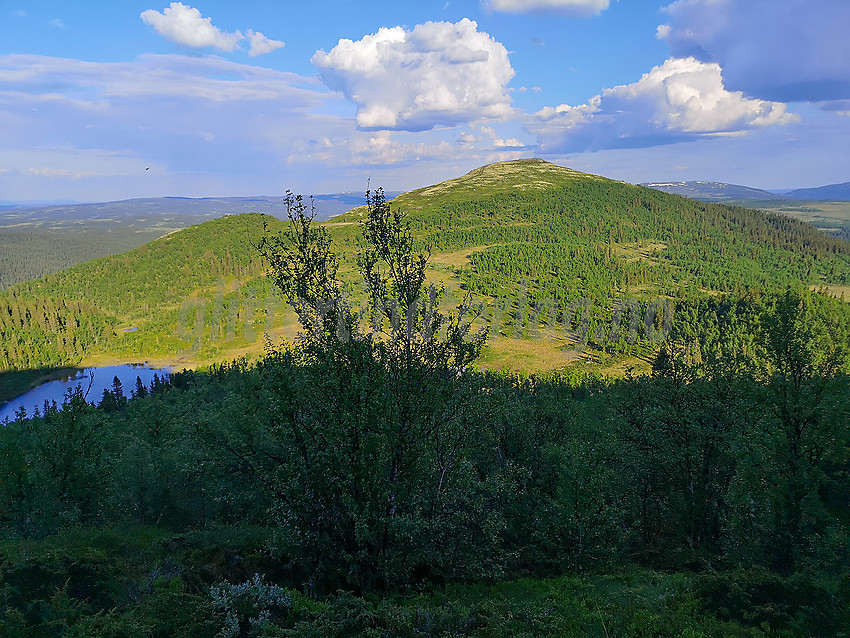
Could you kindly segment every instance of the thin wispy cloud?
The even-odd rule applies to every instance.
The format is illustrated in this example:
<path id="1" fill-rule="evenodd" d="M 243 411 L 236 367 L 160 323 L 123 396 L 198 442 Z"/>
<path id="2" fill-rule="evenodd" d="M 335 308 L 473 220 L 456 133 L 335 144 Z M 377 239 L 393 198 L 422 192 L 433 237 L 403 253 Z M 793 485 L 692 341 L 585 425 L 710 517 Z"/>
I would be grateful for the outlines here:
<path id="1" fill-rule="evenodd" d="M 321 98 L 317 92 L 300 88 L 305 86 L 322 87 L 316 79 L 262 67 L 234 62 L 216 56 L 194 57 L 175 54 L 162 55 L 146 54 L 131 62 L 93 62 L 33 55 L 16 55 L 0 56 L 0 78 L 10 89 L 35 95 L 54 94 L 57 83 L 63 82 L 71 94 L 90 96 L 90 101 L 109 103 L 113 98 L 134 96 L 165 97 L 182 96 L 217 102 L 266 100 L 286 104 L 294 101 L 313 106 L 317 105 Z M 230 79 L 223 79 L 221 75 L 227 75 Z"/>
<path id="2" fill-rule="evenodd" d="M 507 13 L 554 14 L 583 17 L 597 15 L 609 7 L 609 0 L 485 0 L 484 5 L 487 10 Z"/>
<path id="3" fill-rule="evenodd" d="M 10 90 L 0 91 L 0 108 L 5 126 L 0 128 L 0 166 L 21 169 L 10 175 L 34 185 L 45 179 L 64 180 L 74 177 L 76 183 L 63 186 L 84 199 L 85 177 L 109 179 L 125 176 L 132 193 L 140 197 L 150 182 L 135 185 L 145 167 L 152 164 L 167 167 L 161 174 L 185 175 L 183 183 L 173 186 L 175 193 L 204 186 L 197 176 L 229 173 L 227 183 L 273 179 L 277 156 L 281 162 L 300 136 L 317 136 L 332 128 L 326 120 L 312 113 L 328 101 L 337 101 L 317 79 L 212 57 L 173 55 L 144 55 L 131 62 L 103 63 L 30 55 L 0 56 L 0 83 Z M 341 134 L 346 121 L 336 117 Z M 346 131 L 354 130 L 349 120 Z"/>

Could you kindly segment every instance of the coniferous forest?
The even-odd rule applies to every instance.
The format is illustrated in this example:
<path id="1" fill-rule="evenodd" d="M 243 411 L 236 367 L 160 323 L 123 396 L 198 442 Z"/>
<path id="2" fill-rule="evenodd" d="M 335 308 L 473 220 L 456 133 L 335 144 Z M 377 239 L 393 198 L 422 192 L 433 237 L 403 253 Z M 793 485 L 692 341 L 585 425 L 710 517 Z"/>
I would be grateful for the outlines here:
<path id="1" fill-rule="evenodd" d="M 511 316 L 533 315 L 542 302 L 567 305 L 579 299 L 590 301 L 594 313 L 588 325 L 588 339 L 597 353 L 621 355 L 643 347 L 642 339 L 629 344 L 596 327 L 611 325 L 612 314 L 630 298 L 644 304 L 659 297 L 682 300 L 707 293 L 740 293 L 749 290 L 779 290 L 789 285 L 847 287 L 850 274 L 850 244 L 823 233 L 808 224 L 747 209 L 703 203 L 578 172 L 537 160 L 522 160 L 483 167 L 462 178 L 400 196 L 393 202 L 407 213 L 418 250 L 469 255 L 448 272 L 467 291 L 490 304 L 508 304 Z M 255 249 L 266 228 L 275 233 L 284 226 L 277 218 L 256 214 L 229 216 L 173 233 L 124 254 L 101 258 L 0 291 L 0 372 L 75 365 L 88 357 L 104 356 L 134 360 L 176 359 L 186 352 L 205 362 L 220 361 L 223 353 L 261 342 L 258 335 L 280 324 L 283 304 L 265 277 L 269 264 Z M 336 218 L 327 227 L 340 261 L 340 278 L 359 302 L 362 286 L 355 262 L 364 242 L 357 232 L 363 209 Z M 63 301 L 84 304 L 70 310 L 60 307 Z M 503 326 L 491 325 L 491 336 L 497 337 Z"/>
<path id="2" fill-rule="evenodd" d="M 582 237 L 575 224 L 588 223 L 587 234 L 624 234 L 603 245 L 531 237 L 552 231 L 543 224 L 521 222 L 521 204 L 504 204 L 512 222 L 489 224 L 502 241 L 473 223 L 473 239 L 449 239 L 463 223 L 429 231 L 433 244 L 483 246 L 470 260 L 466 295 L 450 313 L 440 304 L 441 288 L 428 282 L 427 215 L 405 215 L 377 192 L 344 231 L 313 223 L 302 200 L 289 197 L 290 223 L 265 230 L 248 259 L 227 251 L 230 267 L 267 269 L 268 284 L 293 306 L 303 331 L 295 342 L 270 343 L 263 358 L 236 360 L 126 388 L 116 382 L 93 406 L 79 391 L 5 425 L 0 445 L 0 635 L 15 636 L 844 636 L 850 618 L 850 304 L 810 289 L 807 268 L 830 284 L 847 277 L 848 245 L 789 222 L 720 206 L 705 208 L 705 226 L 682 225 L 695 239 L 659 258 L 654 273 L 676 308 L 663 343 L 644 344 L 652 373 L 609 377 L 579 367 L 532 375 L 482 371 L 474 365 L 491 335 L 474 321 L 475 293 L 497 296 L 527 277 L 527 310 L 547 296 L 567 302 L 581 293 L 605 306 L 612 289 L 648 282 L 647 260 L 614 261 L 617 248 L 640 239 L 673 245 L 673 235 L 650 236 L 588 216 L 556 232 Z M 38 290 L 69 281 L 57 276 L 14 291 L 7 324 L 69 338 L 87 344 L 110 339 L 115 317 L 102 309 L 92 288 L 91 308 L 39 302 Z M 348 295 L 353 272 L 364 282 L 365 324 Z M 649 200 L 634 205 L 644 215 L 668 215 Z M 557 251 L 576 257 L 574 270 L 564 270 Z M 750 229 L 732 243 L 721 227 Z M 603 334 L 591 347 L 613 349 Z M 100 318 L 68 325 L 68 316 Z M 716 258 L 717 251 L 739 255 L 736 261 Z M 201 283 L 189 266 L 183 279 Z M 690 262 L 696 278 L 681 278 Z"/>

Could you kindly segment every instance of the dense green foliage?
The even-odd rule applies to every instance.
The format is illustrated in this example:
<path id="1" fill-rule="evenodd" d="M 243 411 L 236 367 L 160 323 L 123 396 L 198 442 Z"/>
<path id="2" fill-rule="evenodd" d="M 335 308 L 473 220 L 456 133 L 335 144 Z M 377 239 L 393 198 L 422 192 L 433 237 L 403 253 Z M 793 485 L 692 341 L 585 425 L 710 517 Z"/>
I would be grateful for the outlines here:
<path id="1" fill-rule="evenodd" d="M 850 620 L 848 506 L 850 382 L 847 354 L 850 313 L 845 305 L 813 293 L 787 292 L 773 297 L 694 298 L 678 317 L 670 344 L 657 356 L 654 375 L 611 382 L 565 375 L 524 378 L 465 373 L 448 375 L 418 365 L 403 367 L 379 355 L 378 344 L 353 340 L 324 349 L 294 347 L 250 366 L 238 362 L 201 373 L 181 373 L 128 401 L 118 387 L 95 409 L 74 395 L 32 419 L 9 423 L 0 439 L 0 525 L 8 542 L 0 547 L 0 591 L 6 635 L 53 636 L 72 626 L 75 635 L 209 635 L 225 628 L 235 589 L 216 612 L 210 587 L 228 580 L 242 595 L 270 601 L 267 635 L 417 635 L 532 635 L 551 625 L 565 635 L 807 635 L 838 636 Z M 579 569 L 592 575 L 514 582 L 518 576 L 556 576 Z M 668 577 L 644 569 L 681 572 Z M 402 596 L 405 586 L 424 593 Z M 460 584 L 482 579 L 490 586 Z M 266 579 L 251 586 L 254 572 Z"/>
<path id="2" fill-rule="evenodd" d="M 4 344 L 0 352 L 0 370 L 41 368 L 47 366 L 56 366 L 77 361 L 90 349 L 106 342 L 113 332 L 112 328 L 116 322 L 114 316 L 101 310 L 97 305 L 84 301 L 65 301 L 76 297 L 60 297 L 55 301 L 50 297 L 19 299 L 14 296 L 0 297 L 0 343 Z"/>

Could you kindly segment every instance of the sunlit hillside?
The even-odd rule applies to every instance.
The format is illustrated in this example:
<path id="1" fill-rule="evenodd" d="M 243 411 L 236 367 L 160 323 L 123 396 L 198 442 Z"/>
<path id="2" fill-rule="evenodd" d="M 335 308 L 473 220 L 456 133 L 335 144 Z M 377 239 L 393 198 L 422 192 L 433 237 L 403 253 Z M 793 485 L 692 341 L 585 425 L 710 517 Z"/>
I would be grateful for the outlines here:
<path id="1" fill-rule="evenodd" d="M 400 195 L 391 202 L 408 216 L 423 250 L 430 250 L 430 280 L 447 288 L 445 303 L 451 305 L 471 293 L 480 304 L 479 326 L 489 328 L 491 341 L 478 365 L 491 368 L 533 371 L 582 364 L 615 373 L 651 354 L 658 344 L 641 331 L 615 330 L 616 317 L 640 314 L 640 327 L 651 304 L 704 292 L 780 289 L 788 284 L 846 286 L 850 269 L 850 245 L 798 221 L 741 208 L 702 203 L 535 160 L 520 160 L 484 166 L 461 177 Z M 274 340 L 296 337 L 297 324 L 264 275 L 266 267 L 255 247 L 264 233 L 277 233 L 285 226 L 279 220 L 256 213 L 226 217 L 173 233 L 122 255 L 98 259 L 40 279 L 18 285 L 0 295 L 0 342 L 0 370 L 29 370 L 93 362 L 150 360 L 190 366 L 263 351 L 266 333 Z M 362 207 L 327 222 L 342 262 L 342 273 L 356 302 L 363 294 L 355 263 Z"/>

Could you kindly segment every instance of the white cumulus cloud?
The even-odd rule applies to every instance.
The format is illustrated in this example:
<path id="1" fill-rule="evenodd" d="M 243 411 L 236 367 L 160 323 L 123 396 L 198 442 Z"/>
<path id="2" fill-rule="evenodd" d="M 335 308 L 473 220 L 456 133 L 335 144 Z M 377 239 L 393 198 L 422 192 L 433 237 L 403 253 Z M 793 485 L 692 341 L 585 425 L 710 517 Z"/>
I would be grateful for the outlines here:
<path id="1" fill-rule="evenodd" d="M 589 16 L 598 14 L 609 7 L 609 0 L 486 0 L 484 4 L 487 10 L 511 13 L 553 13 L 576 16 Z"/>
<path id="2" fill-rule="evenodd" d="M 284 42 L 270 39 L 260 32 L 255 32 L 249 29 L 247 32 L 247 36 L 250 42 L 250 46 L 249 55 L 253 57 L 260 55 L 266 54 L 283 47 L 285 44 Z"/>
<path id="3" fill-rule="evenodd" d="M 147 10 L 141 13 L 142 20 L 153 27 L 159 34 L 179 44 L 196 48 L 204 48 L 211 47 L 226 51 L 232 51 L 244 37 L 239 31 L 231 33 L 224 32 L 212 25 L 211 19 L 203 17 L 198 9 L 184 5 L 180 2 L 172 2 L 169 7 L 164 9 L 162 13 L 152 9 Z"/>
<path id="4" fill-rule="evenodd" d="M 272 52 L 284 46 L 284 42 L 271 39 L 260 32 L 248 29 L 244 36 L 239 30 L 229 33 L 221 30 L 212 24 L 211 18 L 203 16 L 199 10 L 179 2 L 173 2 L 160 13 L 152 8 L 141 13 L 142 20 L 153 27 L 159 34 L 176 43 L 195 48 L 214 48 L 229 52 L 240 48 L 239 43 L 247 38 L 250 44 L 249 55 L 254 57 Z"/>
<path id="5" fill-rule="evenodd" d="M 655 67 L 634 84 L 616 87 L 603 92 L 603 99 L 636 103 L 644 102 L 655 110 L 654 123 L 660 127 L 675 130 L 704 133 L 732 131 L 750 127 L 786 123 L 794 119 L 782 103 L 747 98 L 739 91 L 728 91 L 724 86 L 720 66 L 716 64 L 706 64 L 691 58 L 681 59 L 668 59 L 663 65 Z"/>
<path id="6" fill-rule="evenodd" d="M 355 42 L 344 38 L 329 52 L 318 50 L 312 60 L 328 88 L 341 92 L 357 105 L 356 124 L 362 129 L 426 130 L 438 125 L 454 125 L 483 118 L 504 116 L 511 113 L 510 100 L 506 86 L 514 75 L 505 47 L 485 33 L 478 31 L 476 22 L 465 18 L 457 23 L 428 22 L 408 31 L 400 27 L 384 28 Z"/>
<path id="7" fill-rule="evenodd" d="M 702 136 L 743 133 L 752 128 L 785 124 L 799 120 L 798 115 L 787 112 L 783 103 L 747 98 L 739 91 L 729 91 L 724 86 L 719 64 L 701 62 L 693 58 L 670 59 L 645 74 L 636 83 L 608 88 L 584 105 L 548 107 L 538 112 L 529 128 L 537 133 L 543 146 L 562 149 L 579 150 L 636 146 L 649 146 Z"/>
<path id="8" fill-rule="evenodd" d="M 28 174 L 33 176 L 54 177 L 70 177 L 76 179 L 97 175 L 97 173 L 92 171 L 75 171 L 67 169 L 61 169 L 46 167 L 39 168 L 37 167 L 30 167 L 28 170 Z"/>
<path id="9" fill-rule="evenodd" d="M 850 23 L 850 3 L 846 0 L 818 0 L 810 2 L 799 0 L 677 0 L 663 9 L 669 15 L 669 23 L 660 25 L 656 35 L 669 44 L 673 57 L 693 57 L 704 62 L 716 62 L 722 67 L 724 80 L 729 89 L 742 91 L 748 96 L 780 101 L 824 101 L 850 98 L 850 39 L 847 34 Z"/>

